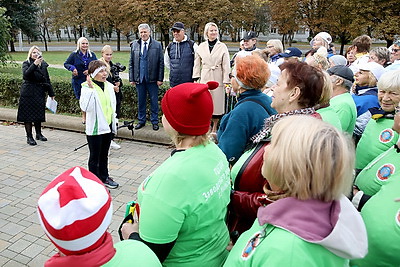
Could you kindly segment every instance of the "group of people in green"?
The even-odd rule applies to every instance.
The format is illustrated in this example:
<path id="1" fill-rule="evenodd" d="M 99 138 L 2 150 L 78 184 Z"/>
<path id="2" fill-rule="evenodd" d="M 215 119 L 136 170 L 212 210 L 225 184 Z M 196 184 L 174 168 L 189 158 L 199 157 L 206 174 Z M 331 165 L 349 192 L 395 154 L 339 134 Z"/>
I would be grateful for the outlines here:
<path id="1" fill-rule="evenodd" d="M 356 74 L 347 66 L 338 65 L 323 70 L 318 52 L 313 58 L 313 64 L 296 60 L 284 60 L 279 66 L 279 75 L 275 83 L 268 86 L 272 72 L 271 61 L 253 47 L 236 56 L 229 83 L 238 101 L 235 107 L 221 119 L 218 131 L 216 126 L 214 90 L 222 90 L 218 81 L 180 83 L 167 90 L 161 102 L 163 128 L 170 137 L 174 146 L 171 156 L 143 181 L 138 189 L 134 220 L 121 226 L 122 241 L 114 244 L 108 229 L 112 219 L 113 208 L 109 188 L 117 188 L 118 184 L 108 174 L 107 154 L 116 126 L 116 94 L 119 86 L 108 81 L 110 62 L 88 59 L 96 55 L 88 50 L 75 52 L 88 66 L 82 73 L 85 80 L 77 82 L 75 93 L 85 114 L 86 132 L 90 150 L 89 169 L 74 167 L 59 175 L 45 188 L 38 201 L 38 213 L 41 226 L 58 251 L 44 266 L 326 266 L 396 266 L 400 261 L 398 241 L 400 237 L 400 183 L 398 178 L 400 117 L 397 113 L 400 100 L 400 70 L 383 71 L 373 64 L 359 65 Z M 30 83 L 50 83 L 38 47 L 33 47 L 24 66 L 24 98 Z M 212 36 L 211 46 L 200 50 L 209 58 L 218 40 L 218 28 L 211 23 L 206 32 Z M 77 80 L 78 72 L 70 55 L 66 66 Z M 138 42 L 138 58 L 143 60 L 149 52 Z M 322 32 L 314 38 L 322 45 L 331 37 Z M 352 136 L 358 122 L 361 135 Z M 249 32 L 244 38 L 248 42 L 256 37 Z M 85 37 L 78 45 L 78 49 L 88 44 Z M 380 105 L 366 108 L 365 104 L 375 102 Z M 138 75 L 140 84 L 149 77 Z M 54 97 L 51 86 L 47 89 L 50 97 Z M 332 114 L 341 119 L 335 125 Z M 377 83 L 377 89 L 371 90 L 371 83 Z M 148 29 L 142 25 L 143 33 Z"/>

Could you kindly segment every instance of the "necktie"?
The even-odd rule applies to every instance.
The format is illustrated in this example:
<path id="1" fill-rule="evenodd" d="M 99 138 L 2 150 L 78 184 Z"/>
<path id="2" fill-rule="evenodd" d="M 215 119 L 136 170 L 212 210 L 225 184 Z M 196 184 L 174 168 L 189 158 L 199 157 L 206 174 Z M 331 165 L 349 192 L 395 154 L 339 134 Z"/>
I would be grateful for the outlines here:
<path id="1" fill-rule="evenodd" d="M 143 57 L 146 57 L 147 55 L 147 42 L 144 42 L 143 53 Z"/>

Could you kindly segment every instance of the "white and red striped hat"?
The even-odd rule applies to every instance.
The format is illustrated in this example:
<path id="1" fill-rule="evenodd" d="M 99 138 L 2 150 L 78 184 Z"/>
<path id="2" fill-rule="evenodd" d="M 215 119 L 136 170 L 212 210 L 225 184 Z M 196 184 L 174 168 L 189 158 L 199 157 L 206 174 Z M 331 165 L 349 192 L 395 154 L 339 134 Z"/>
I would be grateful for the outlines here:
<path id="1" fill-rule="evenodd" d="M 61 174 L 57 177 L 45 188 L 38 201 L 38 213 L 40 222 L 46 234 L 54 245 L 63 253 L 67 255 L 81 254 L 92 250 L 100 246 L 104 240 L 107 229 L 110 224 L 113 210 L 110 194 L 101 181 L 91 172 L 79 166 L 70 169 Z"/>

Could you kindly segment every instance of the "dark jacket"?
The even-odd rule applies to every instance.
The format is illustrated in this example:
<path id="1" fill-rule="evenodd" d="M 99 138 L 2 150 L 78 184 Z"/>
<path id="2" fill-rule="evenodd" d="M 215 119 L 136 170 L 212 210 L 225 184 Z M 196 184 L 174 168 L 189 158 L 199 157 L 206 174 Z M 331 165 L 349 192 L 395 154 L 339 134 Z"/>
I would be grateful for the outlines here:
<path id="1" fill-rule="evenodd" d="M 192 77 L 193 73 L 194 57 L 194 42 L 187 38 L 187 40 L 180 42 L 175 41 L 170 44 L 167 49 L 170 60 L 170 88 L 180 84 L 188 82 L 194 82 Z"/>
<path id="2" fill-rule="evenodd" d="M 51 97 L 55 96 L 50 80 L 49 75 L 47 69 L 48 65 L 44 60 L 40 66 L 36 66 L 33 59 L 29 59 L 29 61 L 24 61 L 22 66 L 23 80 L 24 80 L 20 91 L 20 95 L 17 118 L 17 121 L 22 122 L 34 122 L 36 121 L 41 122 L 45 122 L 45 96 L 46 92 Z"/>
<path id="3" fill-rule="evenodd" d="M 233 110 L 231 111 L 222 118 L 218 133 L 218 145 L 225 154 L 229 162 L 233 165 L 240 157 L 243 153 L 248 142 L 250 142 L 250 138 L 261 130 L 264 124 L 264 120 L 272 115 L 276 114 L 276 111 L 270 106 L 272 101 L 270 97 L 258 90 L 247 90 L 241 94 Z M 252 99 L 253 101 L 248 101 Z"/>
<path id="4" fill-rule="evenodd" d="M 152 82 L 163 81 L 164 77 L 164 71 L 163 50 L 161 44 L 157 41 L 150 37 L 149 42 L 147 56 L 147 65 L 148 65 L 146 78 L 148 79 L 147 82 L 152 83 Z M 132 43 L 131 50 L 131 54 L 129 62 L 129 81 L 131 82 L 140 83 L 140 67 L 141 45 L 141 39 Z"/>
<path id="5" fill-rule="evenodd" d="M 81 80 L 82 82 L 86 80 L 86 76 L 82 73 L 89 68 L 88 67 L 88 66 L 91 61 L 96 60 L 97 60 L 97 58 L 94 52 L 90 52 L 91 54 L 87 53 L 88 59 L 86 63 L 85 62 L 79 52 L 80 51 L 73 51 L 67 59 L 64 64 L 64 66 L 67 70 L 72 71 L 77 68 L 78 74 L 77 76 L 72 76 L 72 79 Z"/>

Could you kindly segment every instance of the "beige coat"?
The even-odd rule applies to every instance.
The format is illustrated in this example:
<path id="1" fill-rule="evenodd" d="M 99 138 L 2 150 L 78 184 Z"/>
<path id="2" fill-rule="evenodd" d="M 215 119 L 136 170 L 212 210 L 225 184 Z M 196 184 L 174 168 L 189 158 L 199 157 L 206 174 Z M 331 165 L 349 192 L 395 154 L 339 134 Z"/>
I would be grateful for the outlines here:
<path id="1" fill-rule="evenodd" d="M 204 41 L 206 42 L 201 43 L 196 51 L 194 64 L 193 71 L 193 78 L 200 78 L 200 83 L 206 83 L 209 81 L 216 81 L 219 83 L 219 87 L 214 90 L 210 91 L 212 95 L 213 99 L 214 109 L 213 115 L 223 115 L 225 112 L 225 94 L 224 83 L 230 83 L 229 75 L 230 71 L 230 61 L 229 52 L 227 46 L 223 43 L 218 40 L 210 54 L 208 43 L 208 41 Z"/>

